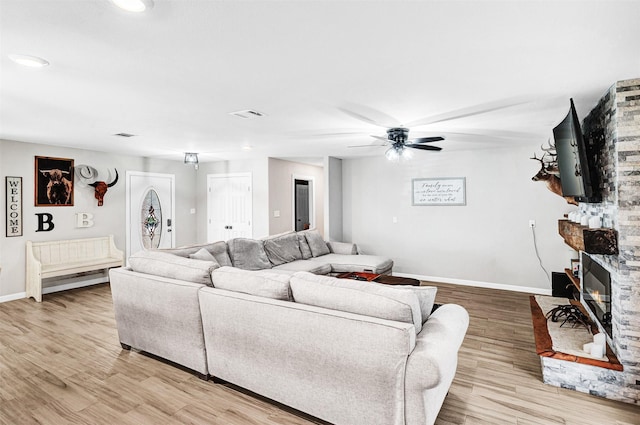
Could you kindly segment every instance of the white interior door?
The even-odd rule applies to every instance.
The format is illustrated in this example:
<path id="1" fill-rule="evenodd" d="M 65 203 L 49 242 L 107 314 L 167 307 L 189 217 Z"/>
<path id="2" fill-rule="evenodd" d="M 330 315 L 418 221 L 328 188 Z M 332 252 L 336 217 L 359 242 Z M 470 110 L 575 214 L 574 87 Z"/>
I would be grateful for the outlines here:
<path id="1" fill-rule="evenodd" d="M 252 185 L 250 173 L 239 174 L 207 175 L 208 189 L 208 242 L 222 241 L 237 237 L 252 237 Z"/>
<path id="2" fill-rule="evenodd" d="M 127 214 L 126 225 L 127 241 L 126 245 L 127 257 L 134 253 L 145 249 L 170 248 L 175 246 L 175 219 L 174 215 L 175 205 L 175 176 L 171 174 L 164 174 L 127 171 L 126 176 L 126 208 Z"/>

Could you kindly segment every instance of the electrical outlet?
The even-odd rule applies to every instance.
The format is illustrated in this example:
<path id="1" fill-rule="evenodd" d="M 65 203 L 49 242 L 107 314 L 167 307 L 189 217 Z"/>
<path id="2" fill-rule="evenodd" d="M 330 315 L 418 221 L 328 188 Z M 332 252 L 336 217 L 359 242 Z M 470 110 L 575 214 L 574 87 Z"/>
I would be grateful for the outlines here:
<path id="1" fill-rule="evenodd" d="M 529 226 L 530 228 L 534 228 L 536 225 L 536 224 L 535 220 L 529 220 Z"/>

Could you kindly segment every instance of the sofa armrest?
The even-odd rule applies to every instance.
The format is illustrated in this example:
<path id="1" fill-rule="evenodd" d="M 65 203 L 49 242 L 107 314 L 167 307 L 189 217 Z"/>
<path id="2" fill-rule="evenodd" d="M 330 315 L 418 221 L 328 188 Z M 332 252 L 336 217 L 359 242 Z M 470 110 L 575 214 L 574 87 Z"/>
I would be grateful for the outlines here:
<path id="1" fill-rule="evenodd" d="M 406 373 L 405 391 L 407 416 L 406 425 L 421 424 L 433 424 L 436 418 L 455 375 L 457 364 L 458 352 L 467 330 L 469 322 L 468 312 L 461 306 L 453 304 L 446 304 L 437 309 L 424 324 L 422 330 L 416 339 L 416 346 L 408 359 Z"/>
<path id="2" fill-rule="evenodd" d="M 358 255 L 358 249 L 357 245 L 353 243 L 341 242 L 327 242 L 327 244 L 331 253 L 346 255 Z"/>

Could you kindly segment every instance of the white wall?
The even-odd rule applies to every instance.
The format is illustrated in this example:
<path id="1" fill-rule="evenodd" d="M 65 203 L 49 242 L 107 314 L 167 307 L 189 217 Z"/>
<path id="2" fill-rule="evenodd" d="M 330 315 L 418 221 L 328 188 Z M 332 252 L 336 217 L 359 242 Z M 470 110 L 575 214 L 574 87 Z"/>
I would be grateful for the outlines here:
<path id="1" fill-rule="evenodd" d="M 197 243 L 205 243 L 214 241 L 207 241 L 207 223 L 208 219 L 207 206 L 207 174 L 252 173 L 252 186 L 253 196 L 252 200 L 253 216 L 253 237 L 257 238 L 269 235 L 269 209 L 268 162 L 267 158 L 252 160 L 219 161 L 201 164 L 197 173 L 197 185 L 195 195 L 197 207 Z"/>
<path id="2" fill-rule="evenodd" d="M 22 237 L 6 237 L 3 222 L 0 240 L 0 297 L 18 295 L 25 291 L 25 244 L 26 240 L 39 241 L 114 235 L 116 246 L 124 251 L 126 243 L 125 222 L 125 171 L 140 171 L 175 174 L 176 178 L 176 219 L 174 225 L 177 245 L 195 243 L 196 227 L 194 216 L 190 214 L 190 209 L 195 207 L 196 194 L 195 189 L 196 174 L 192 167 L 185 166 L 181 161 L 153 160 L 146 158 L 111 154 L 102 152 L 0 140 L 0 169 L 3 187 L 0 202 L 1 215 L 5 221 L 6 214 L 4 182 L 4 176 L 17 176 L 23 178 L 23 213 L 24 225 Z M 34 156 L 48 156 L 74 159 L 76 165 L 86 164 L 99 168 L 116 167 L 120 177 L 116 185 L 108 189 L 103 206 L 98 208 L 93 187 L 83 186 L 76 178 L 74 196 L 74 207 L 34 207 Z M 54 229 L 47 232 L 37 232 L 37 218 L 34 213 L 49 213 L 53 215 Z M 75 213 L 86 212 L 94 214 L 94 226 L 89 228 L 77 228 L 75 222 Z"/>
<path id="3" fill-rule="evenodd" d="M 342 159 L 331 157 L 326 157 L 324 163 L 325 195 L 325 229 L 324 231 L 325 239 L 331 241 L 342 241 L 343 235 L 343 205 L 342 201 L 343 195 L 342 186 L 343 182 L 342 171 Z"/>
<path id="4" fill-rule="evenodd" d="M 315 221 L 315 226 L 320 234 L 324 234 L 324 183 L 323 168 L 317 166 L 272 158 L 269 158 L 269 234 L 276 234 L 288 231 L 294 230 L 293 219 L 293 176 L 300 177 L 313 177 L 313 198 Z M 274 217 L 274 211 L 280 211 L 280 217 Z"/>
<path id="5" fill-rule="evenodd" d="M 538 289 L 544 292 L 551 288 L 550 281 L 540 267 L 534 251 L 532 232 L 528 225 L 530 219 L 535 220 L 539 251 L 544 265 L 548 271 L 560 271 L 569 266 L 573 251 L 564 244 L 557 231 L 557 220 L 573 209 L 560 197 L 551 193 L 542 182 L 534 182 L 530 179 L 538 170 L 537 162 L 528 159 L 539 150 L 539 144 L 509 149 L 447 152 L 416 152 L 413 160 L 402 163 L 391 163 L 382 156 L 372 158 L 343 160 L 344 240 L 356 242 L 365 253 L 385 255 L 394 259 L 394 273 L 439 278 L 444 281 L 491 286 L 514 286 L 525 290 Z M 412 206 L 411 179 L 430 177 L 466 177 L 467 206 Z"/>

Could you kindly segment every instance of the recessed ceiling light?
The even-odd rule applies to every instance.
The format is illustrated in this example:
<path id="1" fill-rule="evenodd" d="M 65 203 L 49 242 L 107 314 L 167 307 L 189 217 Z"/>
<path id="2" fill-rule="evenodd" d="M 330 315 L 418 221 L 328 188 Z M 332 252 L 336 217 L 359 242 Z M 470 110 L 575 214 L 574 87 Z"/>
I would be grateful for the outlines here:
<path id="1" fill-rule="evenodd" d="M 252 146 L 246 145 L 242 147 L 242 150 L 247 151 L 248 151 L 252 150 Z"/>
<path id="2" fill-rule="evenodd" d="M 44 59 L 39 57 L 26 55 L 16 54 L 11 54 L 7 56 L 14 62 L 23 66 L 38 68 L 41 68 L 49 65 L 49 62 Z"/>
<path id="3" fill-rule="evenodd" d="M 137 13 L 142 12 L 153 7 L 153 0 L 111 0 L 116 6 L 124 10 L 131 12 L 135 12 Z"/>

